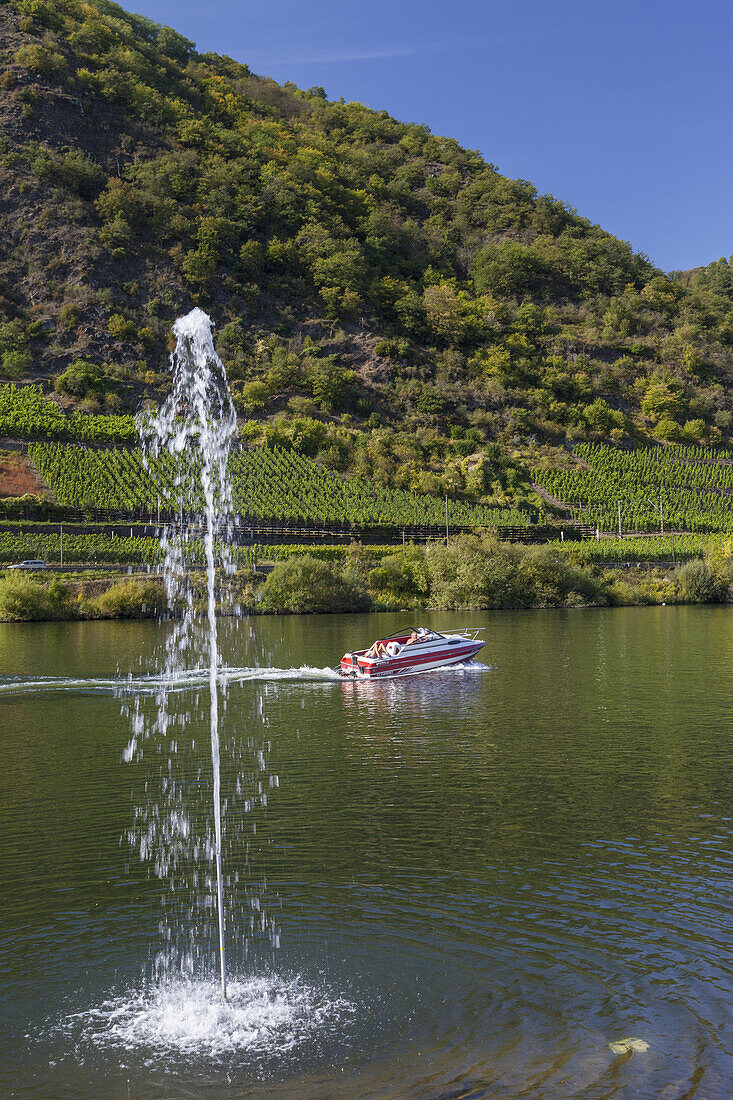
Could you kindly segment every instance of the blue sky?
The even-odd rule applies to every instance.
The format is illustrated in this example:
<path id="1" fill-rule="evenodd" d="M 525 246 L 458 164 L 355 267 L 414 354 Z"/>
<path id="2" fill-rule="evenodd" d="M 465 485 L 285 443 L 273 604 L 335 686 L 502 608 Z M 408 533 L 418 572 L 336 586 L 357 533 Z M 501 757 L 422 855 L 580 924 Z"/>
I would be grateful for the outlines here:
<path id="1" fill-rule="evenodd" d="M 733 253 L 732 146 L 733 80 L 731 65 L 733 6 L 728 0 L 501 0 L 224 0 L 124 0 L 124 6 L 175 27 L 203 49 L 228 54 L 248 64 L 253 71 L 306 87 L 322 85 L 330 98 L 353 99 L 451 137 L 480 152 L 505 175 L 528 179 L 642 251 L 663 269 L 688 268 Z"/>

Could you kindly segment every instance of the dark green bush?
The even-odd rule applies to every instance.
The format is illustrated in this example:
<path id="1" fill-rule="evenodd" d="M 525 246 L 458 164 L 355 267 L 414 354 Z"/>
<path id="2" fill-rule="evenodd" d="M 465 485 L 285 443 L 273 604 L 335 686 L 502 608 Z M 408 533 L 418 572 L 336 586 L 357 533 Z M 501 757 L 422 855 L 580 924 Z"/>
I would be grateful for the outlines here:
<path id="1" fill-rule="evenodd" d="M 82 360 L 76 360 L 70 364 L 64 372 L 58 376 L 55 382 L 55 390 L 59 393 L 72 395 L 78 397 L 95 396 L 105 391 L 106 382 L 101 368 L 96 364 Z"/>
<path id="2" fill-rule="evenodd" d="M 325 612 L 365 610 L 369 604 L 368 597 L 351 581 L 334 572 L 326 563 L 307 554 L 277 563 L 263 586 L 260 606 L 262 610 L 281 612 Z"/>
<path id="3" fill-rule="evenodd" d="M 548 546 L 525 547 L 498 543 L 489 537 L 463 536 L 451 540 L 448 546 L 436 545 L 429 550 L 427 560 L 430 579 L 430 601 L 433 606 L 461 609 L 562 606 L 607 603 L 608 599 L 602 582 L 596 580 L 588 568 L 568 561 Z"/>
<path id="4" fill-rule="evenodd" d="M 410 547 L 382 558 L 380 565 L 369 572 L 369 586 L 376 594 L 389 596 L 397 600 L 409 600 L 427 596 L 429 589 L 429 582 L 424 548 Z"/>

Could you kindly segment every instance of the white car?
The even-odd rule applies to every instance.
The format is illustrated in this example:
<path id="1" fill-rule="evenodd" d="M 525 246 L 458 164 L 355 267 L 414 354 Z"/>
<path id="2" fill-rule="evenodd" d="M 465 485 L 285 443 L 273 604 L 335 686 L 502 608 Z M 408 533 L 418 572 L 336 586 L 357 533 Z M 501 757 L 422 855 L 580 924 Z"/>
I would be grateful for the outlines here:
<path id="1" fill-rule="evenodd" d="M 48 568 L 44 560 L 37 559 L 31 559 L 16 563 L 8 566 L 9 569 L 32 570 L 40 570 Z"/>

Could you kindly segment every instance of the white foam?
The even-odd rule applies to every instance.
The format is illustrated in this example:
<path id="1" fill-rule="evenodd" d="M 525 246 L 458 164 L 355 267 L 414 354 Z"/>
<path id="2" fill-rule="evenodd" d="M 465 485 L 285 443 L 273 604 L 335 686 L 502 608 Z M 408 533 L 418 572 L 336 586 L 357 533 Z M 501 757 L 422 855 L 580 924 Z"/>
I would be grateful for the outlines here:
<path id="1" fill-rule="evenodd" d="M 235 1052 L 281 1054 L 292 1050 L 314 1036 L 342 1029 L 355 1012 L 355 1006 L 346 999 L 309 985 L 297 977 L 285 979 L 266 975 L 228 981 L 228 1001 L 222 1001 L 219 983 L 213 980 L 174 979 L 115 994 L 98 1006 L 66 1017 L 59 1026 L 64 1033 L 82 1043 L 97 1047 L 115 1047 L 129 1050 L 140 1049 L 151 1054 L 200 1053 L 207 1056 L 218 1056 Z"/>
<path id="2" fill-rule="evenodd" d="M 97 692 L 123 695 L 156 694 L 163 689 L 167 692 L 181 691 L 206 685 L 209 681 L 209 669 L 184 670 L 177 674 L 118 678 L 85 678 L 51 677 L 0 679 L 0 694 L 23 694 L 44 691 Z M 218 680 L 225 685 L 251 681 L 295 680 L 312 681 L 338 681 L 341 677 L 330 668 L 302 666 L 295 668 L 259 667 L 219 668 Z"/>
<path id="3" fill-rule="evenodd" d="M 213 323 L 208 315 L 201 308 L 196 307 L 186 315 L 178 318 L 173 325 L 173 331 L 176 336 L 203 339 L 210 335 L 210 331 Z"/>

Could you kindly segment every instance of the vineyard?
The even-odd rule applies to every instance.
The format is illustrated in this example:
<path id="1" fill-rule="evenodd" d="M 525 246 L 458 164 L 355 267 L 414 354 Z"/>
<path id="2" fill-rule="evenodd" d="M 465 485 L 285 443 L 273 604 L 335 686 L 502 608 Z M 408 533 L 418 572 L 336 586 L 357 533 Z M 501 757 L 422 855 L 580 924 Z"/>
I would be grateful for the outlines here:
<path id="1" fill-rule="evenodd" d="M 28 439 L 38 438 L 79 440 L 83 442 L 100 444 L 113 442 L 130 443 L 137 439 L 137 429 L 134 417 L 127 415 L 96 415 L 74 411 L 68 416 L 56 401 L 44 397 L 40 385 L 17 386 L 13 384 L 0 385 L 0 435 Z"/>
<path id="2" fill-rule="evenodd" d="M 574 448 L 574 454 L 585 464 L 572 469 L 535 471 L 535 479 L 546 491 L 573 508 L 577 519 L 606 531 L 618 529 L 620 501 L 622 530 L 628 532 L 659 532 L 663 521 L 665 529 L 703 533 L 733 532 L 733 454 L 700 447 L 656 447 L 626 452 L 601 444 L 580 444 Z"/>
<path id="3" fill-rule="evenodd" d="M 609 538 L 586 540 L 574 543 L 568 542 L 553 544 L 554 549 L 582 559 L 590 564 L 601 563 L 612 565 L 623 563 L 667 563 L 684 561 L 694 557 L 701 557 L 709 547 L 719 545 L 723 540 L 715 536 L 699 534 L 685 534 L 672 536 L 628 536 L 624 538 Z"/>
<path id="4" fill-rule="evenodd" d="M 276 449 L 238 450 L 231 455 L 230 466 L 234 487 L 234 510 L 244 518 L 349 525 L 356 527 L 445 524 L 445 501 L 426 495 L 415 495 L 352 479 L 341 478 L 292 451 Z M 75 507 L 115 511 L 162 512 L 178 513 L 181 501 L 193 490 L 194 510 L 201 510 L 202 500 L 196 500 L 197 471 L 193 463 L 188 472 L 188 486 L 176 485 L 176 468 L 171 458 L 163 455 L 146 466 L 141 449 L 95 452 L 78 445 L 55 443 L 30 443 L 28 453 L 60 503 Z M 495 509 L 454 500 L 448 502 L 449 524 L 456 526 L 526 525 L 528 519 L 516 509 Z"/>
<path id="5" fill-rule="evenodd" d="M 158 539 L 143 537 L 113 537 L 97 533 L 71 532 L 65 530 L 63 534 L 63 559 L 65 564 L 77 563 L 136 564 L 154 564 L 160 559 L 160 549 Z M 0 530 L 0 562 L 8 563 L 30 558 L 39 558 L 49 563 L 58 564 L 61 559 L 61 531 L 57 530 L 41 533 L 32 532 L 19 534 Z"/>

